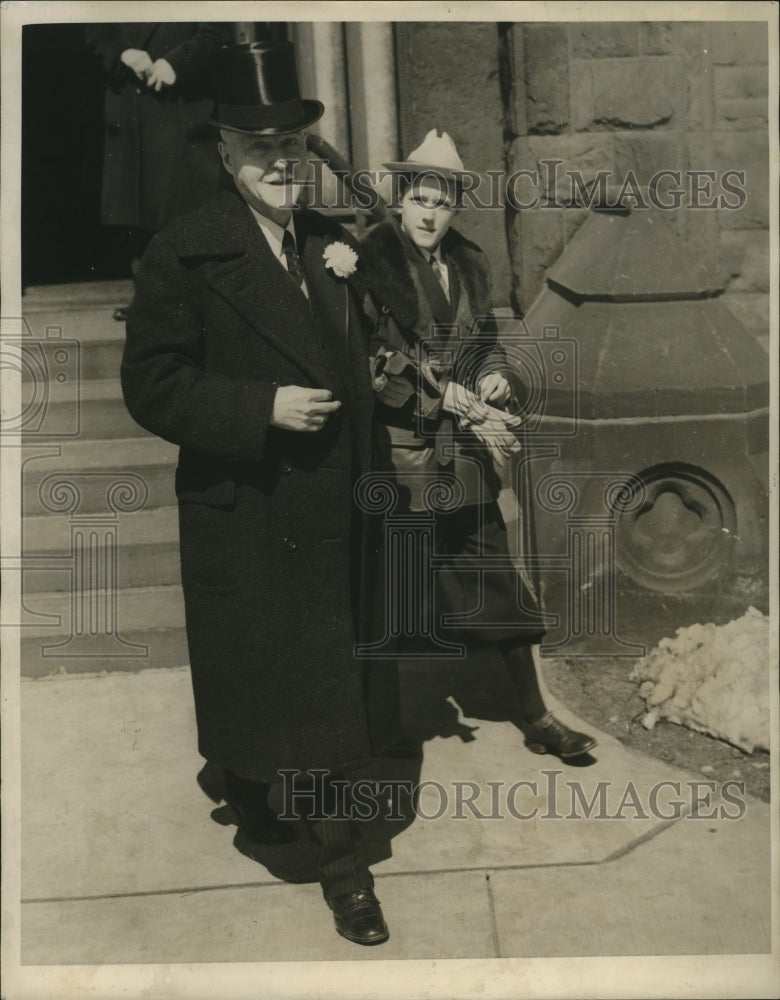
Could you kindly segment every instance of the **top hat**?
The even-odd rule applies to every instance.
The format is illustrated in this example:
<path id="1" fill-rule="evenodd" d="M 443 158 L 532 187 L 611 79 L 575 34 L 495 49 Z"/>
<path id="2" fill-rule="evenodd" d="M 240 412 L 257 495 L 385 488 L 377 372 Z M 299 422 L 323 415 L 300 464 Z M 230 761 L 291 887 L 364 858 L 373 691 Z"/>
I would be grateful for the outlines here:
<path id="1" fill-rule="evenodd" d="M 387 169 L 412 177 L 424 174 L 435 175 L 448 180 L 460 181 L 465 169 L 452 139 L 445 131 L 439 136 L 436 129 L 431 129 L 421 144 L 410 153 L 406 161 L 394 161 L 383 164 Z"/>
<path id="2" fill-rule="evenodd" d="M 293 45 L 289 42 L 277 43 L 255 43 L 240 44 L 224 49 L 215 67 L 215 93 L 217 105 L 211 123 L 222 129 L 249 134 L 283 134 L 302 130 L 317 121 L 324 112 L 324 105 L 316 100 L 303 100 L 300 95 Z"/>

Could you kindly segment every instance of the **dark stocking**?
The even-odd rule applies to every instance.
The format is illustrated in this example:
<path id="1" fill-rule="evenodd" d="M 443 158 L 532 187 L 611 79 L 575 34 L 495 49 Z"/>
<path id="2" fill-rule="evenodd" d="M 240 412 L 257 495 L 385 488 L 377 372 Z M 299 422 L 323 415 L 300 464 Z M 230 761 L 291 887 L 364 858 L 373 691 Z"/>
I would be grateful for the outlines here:
<path id="1" fill-rule="evenodd" d="M 497 645 L 503 656 L 507 669 L 519 696 L 523 721 L 531 723 L 541 718 L 547 711 L 539 686 L 536 669 L 530 646 L 516 639 L 502 640 Z"/>

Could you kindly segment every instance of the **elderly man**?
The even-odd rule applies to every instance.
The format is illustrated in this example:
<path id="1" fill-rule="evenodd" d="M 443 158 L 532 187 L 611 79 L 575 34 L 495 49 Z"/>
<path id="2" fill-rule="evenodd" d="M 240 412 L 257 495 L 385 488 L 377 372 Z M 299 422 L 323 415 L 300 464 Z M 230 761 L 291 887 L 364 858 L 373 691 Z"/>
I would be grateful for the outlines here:
<path id="1" fill-rule="evenodd" d="M 287 839 L 290 829 L 269 809 L 268 789 L 283 773 L 325 771 L 331 781 L 371 755 L 362 672 L 352 653 L 364 616 L 365 568 L 361 561 L 361 528 L 351 505 L 354 480 L 370 463 L 372 406 L 360 290 L 355 287 L 357 256 L 345 231 L 314 212 L 292 210 L 306 167 L 306 129 L 323 114 L 321 103 L 300 98 L 291 44 L 252 44 L 227 49 L 222 63 L 215 124 L 220 128 L 219 154 L 236 187 L 175 222 L 153 239 L 142 261 L 128 323 L 122 376 L 126 405 L 140 425 L 181 447 L 176 483 L 180 515 L 181 564 L 200 753 L 224 770 L 225 794 L 245 834 L 262 843 Z M 379 944 L 389 936 L 349 819 L 330 816 L 334 786 L 327 781 L 307 822 L 315 844 L 322 888 L 340 934 L 360 944 Z"/>

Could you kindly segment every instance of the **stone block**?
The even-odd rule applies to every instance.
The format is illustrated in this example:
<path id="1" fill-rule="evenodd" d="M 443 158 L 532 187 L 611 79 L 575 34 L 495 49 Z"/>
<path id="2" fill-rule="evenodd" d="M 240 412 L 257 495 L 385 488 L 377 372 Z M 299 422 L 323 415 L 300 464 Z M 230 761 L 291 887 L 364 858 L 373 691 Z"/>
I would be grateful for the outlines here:
<path id="1" fill-rule="evenodd" d="M 766 126 L 768 119 L 768 103 L 766 97 L 762 98 L 732 99 L 720 99 L 717 103 L 714 124 L 716 129 L 728 129 L 738 131 L 752 131 Z"/>
<path id="2" fill-rule="evenodd" d="M 662 170 L 684 170 L 687 159 L 685 145 L 682 133 L 675 131 L 656 132 L 625 132 L 617 133 L 613 136 L 615 164 L 615 170 L 618 178 L 622 180 L 630 169 L 642 185 L 646 185 L 655 174 Z"/>
<path id="3" fill-rule="evenodd" d="M 769 234 L 767 230 L 750 230 L 725 231 L 721 235 L 721 246 L 724 263 L 729 264 L 729 272 L 732 276 L 727 288 L 727 293 L 769 292 Z"/>
<path id="4" fill-rule="evenodd" d="M 570 119 L 569 102 L 569 59 L 565 25 L 549 24 L 525 25 L 524 37 L 525 67 L 525 111 L 528 134 L 559 134 L 567 127 Z"/>
<path id="5" fill-rule="evenodd" d="M 658 128 L 675 123 L 674 118 L 680 114 L 679 101 L 681 79 L 679 59 L 669 56 L 651 56 L 639 58 L 582 60 L 572 60 L 572 126 L 577 131 L 640 129 Z"/>
<path id="6" fill-rule="evenodd" d="M 673 34 L 676 26 L 669 22 L 648 22 L 639 24 L 640 34 L 640 51 L 644 54 L 660 55 L 672 52 Z"/>
<path id="7" fill-rule="evenodd" d="M 712 24 L 713 54 L 714 62 L 718 65 L 766 64 L 768 60 L 768 25 L 764 22 L 743 22 L 723 21 Z"/>
<path id="8" fill-rule="evenodd" d="M 576 58 L 584 58 L 588 59 L 608 57 L 633 56 L 638 54 L 640 25 L 635 22 L 592 22 L 578 24 L 569 26 L 572 55 Z"/>
<path id="9" fill-rule="evenodd" d="M 535 187 L 528 178 L 517 182 L 517 192 L 527 204 L 535 193 L 538 198 L 563 206 L 579 201 L 577 184 L 572 180 L 571 174 L 581 179 L 587 190 L 596 181 L 600 171 L 607 172 L 606 182 L 611 186 L 615 183 L 615 170 L 612 135 L 579 134 L 562 136 L 554 139 L 538 137 L 517 140 L 511 147 L 509 159 L 511 170 L 525 169 L 537 171 L 539 182 Z M 554 166 L 551 161 L 561 161 Z"/>
<path id="10" fill-rule="evenodd" d="M 744 171 L 745 177 L 744 188 L 746 193 L 745 204 L 733 209 L 722 208 L 719 214 L 721 227 L 727 230 L 761 228 L 767 228 L 769 219 L 769 155 L 767 130 L 745 132 L 737 131 L 717 131 L 712 134 L 713 152 L 712 168 L 721 173 L 730 170 Z"/>
<path id="11" fill-rule="evenodd" d="M 768 91 L 768 70 L 766 66 L 716 66 L 714 68 L 714 82 L 716 102 L 722 98 L 731 99 L 757 98 L 766 98 Z"/>

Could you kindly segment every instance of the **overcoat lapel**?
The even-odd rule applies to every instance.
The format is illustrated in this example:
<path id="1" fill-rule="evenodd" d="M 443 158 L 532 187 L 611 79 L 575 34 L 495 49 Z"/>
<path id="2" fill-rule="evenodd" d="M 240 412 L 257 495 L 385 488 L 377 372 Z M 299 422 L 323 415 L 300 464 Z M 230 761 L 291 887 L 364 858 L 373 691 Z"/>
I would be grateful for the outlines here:
<path id="1" fill-rule="evenodd" d="M 183 254 L 207 259 L 204 268 L 208 285 L 234 308 L 250 326 L 305 373 L 318 386 L 334 390 L 334 375 L 318 340 L 308 301 L 301 290 L 272 252 L 246 206 L 238 197 L 227 194 L 222 199 L 225 210 L 218 228 L 203 235 L 198 247 L 197 233 L 191 234 L 190 241 L 194 246 L 185 246 Z"/>

